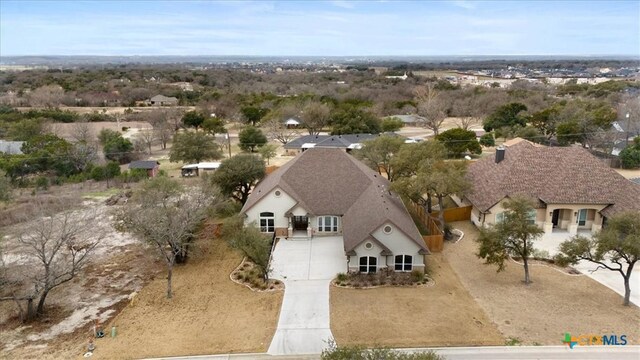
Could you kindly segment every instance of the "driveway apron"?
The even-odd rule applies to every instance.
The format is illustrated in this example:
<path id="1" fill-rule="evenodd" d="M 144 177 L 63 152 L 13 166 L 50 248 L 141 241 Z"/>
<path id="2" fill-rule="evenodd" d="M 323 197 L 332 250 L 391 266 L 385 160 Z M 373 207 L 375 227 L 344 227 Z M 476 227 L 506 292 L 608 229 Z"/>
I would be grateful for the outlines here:
<path id="1" fill-rule="evenodd" d="M 274 250 L 271 266 L 272 268 L 271 277 L 283 281 L 285 285 L 285 292 L 276 332 L 267 353 L 273 355 L 317 354 L 327 347 L 328 341 L 333 338 L 330 329 L 329 294 L 330 281 L 340 272 L 347 272 L 346 258 L 344 254 L 342 237 L 317 237 L 311 240 L 280 240 Z"/>

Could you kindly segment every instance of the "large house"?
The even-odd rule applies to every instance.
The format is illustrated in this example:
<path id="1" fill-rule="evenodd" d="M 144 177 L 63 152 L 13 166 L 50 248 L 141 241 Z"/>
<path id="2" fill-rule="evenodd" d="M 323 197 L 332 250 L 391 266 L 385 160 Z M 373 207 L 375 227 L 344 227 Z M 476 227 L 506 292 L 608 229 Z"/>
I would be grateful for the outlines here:
<path id="1" fill-rule="evenodd" d="M 512 142 L 510 146 L 498 148 L 495 157 L 485 158 L 469 165 L 468 176 L 473 185 L 473 189 L 460 198 L 453 198 L 461 205 L 473 205 L 471 219 L 477 226 L 486 226 L 501 221 L 504 214 L 503 202 L 515 195 L 527 196 L 537 202 L 537 207 L 530 215 L 530 219 L 541 227 L 547 233 L 562 231 L 575 234 L 579 231 L 595 232 L 601 229 L 608 217 L 625 210 L 640 210 L 640 188 L 581 147 L 547 147 L 524 140 Z"/>
<path id="2" fill-rule="evenodd" d="M 387 267 L 399 271 L 424 270 L 424 255 L 428 253 L 428 248 L 400 198 L 389 190 L 389 181 L 341 149 L 315 148 L 304 152 L 262 180 L 255 188 L 240 212 L 246 216 L 246 223 L 256 223 L 264 233 L 273 233 L 280 239 L 311 238 L 315 241 L 322 241 L 322 237 L 339 236 L 343 239 L 345 259 L 350 271 L 374 272 Z"/>

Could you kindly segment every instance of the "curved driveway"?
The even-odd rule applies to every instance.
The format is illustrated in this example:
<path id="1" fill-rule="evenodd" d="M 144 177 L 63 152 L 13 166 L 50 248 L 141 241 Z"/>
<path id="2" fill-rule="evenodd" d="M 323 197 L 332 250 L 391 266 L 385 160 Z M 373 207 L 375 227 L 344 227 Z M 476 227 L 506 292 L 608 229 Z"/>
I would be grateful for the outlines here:
<path id="1" fill-rule="evenodd" d="M 329 291 L 330 282 L 338 272 L 347 272 L 347 266 L 342 237 L 318 237 L 311 240 L 279 240 L 273 252 L 270 277 L 282 280 L 285 285 L 285 292 L 276 332 L 267 353 L 273 355 L 317 354 L 327 347 L 327 341 L 333 338 L 330 330 Z"/>

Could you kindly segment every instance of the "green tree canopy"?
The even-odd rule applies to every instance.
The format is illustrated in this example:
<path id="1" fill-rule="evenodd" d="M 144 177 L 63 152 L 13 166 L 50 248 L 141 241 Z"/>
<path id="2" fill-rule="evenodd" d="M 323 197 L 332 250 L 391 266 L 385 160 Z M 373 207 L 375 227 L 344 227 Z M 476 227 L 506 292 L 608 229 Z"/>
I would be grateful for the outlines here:
<path id="1" fill-rule="evenodd" d="M 380 174 L 383 175 L 383 171 L 390 181 L 394 180 L 394 173 L 392 165 L 391 166 L 394 155 L 398 153 L 400 149 L 404 144 L 404 139 L 398 136 L 383 135 L 374 139 L 365 141 L 363 144 L 363 148 L 356 151 L 354 155 Z"/>
<path id="2" fill-rule="evenodd" d="M 493 135 L 493 133 L 484 133 L 479 140 L 479 144 L 482 146 L 488 147 L 492 147 L 495 146 L 495 139 Z"/>
<path id="3" fill-rule="evenodd" d="M 543 234 L 543 230 L 535 224 L 535 204 L 531 199 L 520 197 L 514 197 L 505 201 L 503 205 L 505 210 L 503 220 L 498 222 L 490 228 L 484 228 L 480 229 L 480 235 L 477 240 L 479 247 L 477 256 L 485 260 L 487 264 L 493 264 L 498 266 L 497 272 L 502 271 L 505 267 L 505 262 L 512 256 L 516 256 L 522 258 L 525 275 L 524 281 L 527 285 L 531 283 L 529 272 L 529 268 L 528 259 L 534 251 L 533 242 Z"/>
<path id="4" fill-rule="evenodd" d="M 221 159 L 223 155 L 220 147 L 213 136 L 202 132 L 185 132 L 181 133 L 175 133 L 173 141 L 173 145 L 170 151 L 170 162 L 198 163 L 204 160 L 216 160 Z"/>
<path id="5" fill-rule="evenodd" d="M 202 127 L 204 131 L 211 135 L 226 133 L 227 131 L 224 126 L 224 122 L 221 118 L 213 117 L 209 117 L 202 123 Z"/>
<path id="6" fill-rule="evenodd" d="M 239 133 L 239 146 L 242 150 L 250 152 L 254 152 L 257 147 L 261 147 L 265 145 L 268 141 L 266 137 L 261 130 L 253 126 L 248 126 Z"/>
<path id="7" fill-rule="evenodd" d="M 215 171 L 211 177 L 211 181 L 220 188 L 221 193 L 226 196 L 234 199 L 243 204 L 247 201 L 252 189 L 265 175 L 266 171 L 264 161 L 257 156 L 250 154 L 238 154 L 223 161 L 219 168 Z"/>
<path id="8" fill-rule="evenodd" d="M 267 165 L 269 164 L 269 160 L 274 157 L 275 157 L 277 153 L 276 152 L 278 148 L 278 146 L 274 144 L 265 144 L 265 145 L 259 148 L 258 151 L 262 157 L 264 159 L 267 161 Z"/>
<path id="9" fill-rule="evenodd" d="M 560 244 L 560 253 L 555 259 L 561 264 L 575 264 L 582 260 L 588 261 L 597 264 L 599 268 L 617 272 L 622 276 L 625 288 L 624 305 L 629 306 L 631 293 L 630 280 L 634 266 L 640 258 L 640 211 L 629 211 L 617 214 L 608 219 L 606 226 L 590 239 L 580 235 L 576 236 Z"/>
<path id="10" fill-rule="evenodd" d="M 250 125 L 254 126 L 258 123 L 268 114 L 269 110 L 265 108 L 254 106 L 245 106 L 241 108 L 241 112 L 246 123 L 250 124 Z"/>
<path id="11" fill-rule="evenodd" d="M 620 153 L 619 156 L 623 168 L 640 168 L 640 136 L 634 138 L 633 142 L 625 147 Z"/>
<path id="12" fill-rule="evenodd" d="M 483 126 L 485 131 L 487 132 L 504 127 L 525 126 L 527 121 L 520 113 L 528 110 L 525 104 L 515 102 L 503 105 L 498 108 L 484 120 Z"/>
<path id="13" fill-rule="evenodd" d="M 404 124 L 402 120 L 398 118 L 393 117 L 391 118 L 386 118 L 381 121 L 381 131 L 384 132 L 394 132 L 400 130 L 404 125 Z"/>
<path id="14" fill-rule="evenodd" d="M 450 157 L 459 157 L 466 152 L 469 152 L 475 154 L 480 154 L 482 150 L 476 138 L 475 132 L 470 130 L 465 130 L 461 128 L 454 128 L 445 131 L 437 135 L 436 139 L 444 144 L 448 152 Z"/>
<path id="15" fill-rule="evenodd" d="M 343 105 L 333 111 L 331 116 L 332 122 L 332 135 L 349 134 L 368 133 L 375 134 L 381 132 L 381 123 L 380 119 L 370 112 L 359 107 Z"/>
<path id="16" fill-rule="evenodd" d="M 203 113 L 196 111 L 189 111 L 184 114 L 182 118 L 182 121 L 185 127 L 192 127 L 196 129 L 200 128 L 203 124 L 205 121 L 206 117 Z"/>

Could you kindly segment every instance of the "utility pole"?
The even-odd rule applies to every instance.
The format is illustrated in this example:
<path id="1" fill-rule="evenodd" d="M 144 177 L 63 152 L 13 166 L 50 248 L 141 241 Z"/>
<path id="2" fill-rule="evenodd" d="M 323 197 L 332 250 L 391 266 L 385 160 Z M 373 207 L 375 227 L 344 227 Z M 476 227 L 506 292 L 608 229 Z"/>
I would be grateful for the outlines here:
<path id="1" fill-rule="evenodd" d="M 630 130 L 630 114 L 628 111 L 626 114 L 627 125 L 626 123 L 625 140 L 625 147 L 628 146 L 628 142 Z"/>

